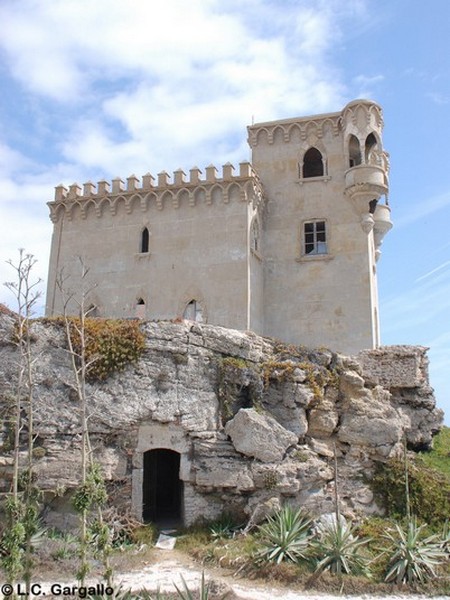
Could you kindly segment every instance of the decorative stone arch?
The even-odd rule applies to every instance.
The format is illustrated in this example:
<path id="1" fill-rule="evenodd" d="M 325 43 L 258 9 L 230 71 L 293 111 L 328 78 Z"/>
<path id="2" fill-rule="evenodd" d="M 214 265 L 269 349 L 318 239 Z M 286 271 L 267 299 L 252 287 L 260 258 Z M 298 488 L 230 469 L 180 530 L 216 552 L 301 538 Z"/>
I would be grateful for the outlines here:
<path id="1" fill-rule="evenodd" d="M 295 123 L 288 128 L 287 134 L 290 142 L 298 143 L 303 139 L 302 130 L 299 124 Z"/>
<path id="2" fill-rule="evenodd" d="M 326 150 L 325 146 L 321 141 L 316 139 L 314 142 L 307 142 L 303 143 L 300 149 L 299 174 L 300 179 L 305 179 L 313 177 L 323 177 L 327 176 L 327 163 Z M 306 162 L 307 169 L 305 173 L 305 160 Z"/>
<path id="3" fill-rule="evenodd" d="M 272 133 L 272 143 L 277 144 L 279 144 L 284 143 L 286 134 L 285 129 L 280 125 L 275 127 L 271 133 Z"/>
<path id="4" fill-rule="evenodd" d="M 120 196 L 111 199 L 111 212 L 114 216 L 118 214 L 118 213 L 121 209 L 122 206 L 126 213 L 128 213 L 127 200 L 124 196 L 120 195 Z"/>
<path id="5" fill-rule="evenodd" d="M 227 187 L 226 194 L 227 200 L 228 202 L 233 201 L 239 201 L 241 198 L 241 187 L 236 183 L 232 183 Z"/>
<path id="6" fill-rule="evenodd" d="M 142 202 L 142 198 L 139 194 L 135 194 L 133 195 L 132 195 L 128 202 L 128 204 L 130 212 L 133 212 L 136 208 L 143 209 Z M 145 206 L 144 204 L 144 208 L 145 210 Z"/>
<path id="7" fill-rule="evenodd" d="M 379 136 L 376 131 L 371 131 L 367 136 L 365 140 L 364 149 L 364 160 L 365 164 L 381 164 L 381 159 L 380 155 L 382 146 Z"/>
<path id="8" fill-rule="evenodd" d="M 323 121 L 322 126 L 322 137 L 326 137 L 329 131 L 331 137 L 335 136 L 339 134 L 339 129 L 336 121 L 334 121 L 330 118 L 328 118 Z"/>
<path id="9" fill-rule="evenodd" d="M 349 168 L 360 165 L 362 161 L 361 143 L 359 138 L 355 135 L 352 132 L 348 137 L 345 145 L 347 157 L 347 163 Z"/>
<path id="10" fill-rule="evenodd" d="M 138 520 L 145 521 L 156 515 L 156 522 L 161 518 L 179 525 L 192 522 L 197 515 L 190 514 L 190 509 L 185 505 L 184 496 L 185 487 L 190 487 L 191 454 L 191 443 L 181 426 L 170 423 L 164 423 L 153 422 L 140 425 L 138 432 L 138 440 L 136 449 L 133 455 L 132 488 L 132 513 Z M 169 491 L 174 491 L 180 495 L 174 499 L 178 502 L 168 508 L 174 512 L 162 515 L 157 503 L 163 504 L 164 486 L 169 485 Z M 166 472 L 160 474 L 166 479 L 160 480 L 157 473 L 151 473 L 152 469 L 159 469 Z M 155 506 L 148 506 L 150 499 L 155 502 Z M 169 466 L 169 474 L 163 467 L 166 459 L 165 467 Z M 173 471 L 177 464 L 177 472 Z M 164 463 L 158 466 L 158 461 Z"/>
<path id="11" fill-rule="evenodd" d="M 152 206 L 150 205 L 156 205 L 157 203 L 157 194 L 154 192 L 148 192 L 143 199 L 144 202 L 147 210 Z"/>
<path id="12" fill-rule="evenodd" d="M 67 209 L 65 204 L 61 204 L 54 207 L 52 206 L 50 210 L 51 210 L 51 219 L 53 223 L 55 223 L 59 221 L 64 215 L 66 213 Z"/>
<path id="13" fill-rule="evenodd" d="M 210 199 L 212 204 L 219 204 L 223 202 L 224 196 L 223 188 L 218 184 L 216 184 L 211 188 L 210 193 Z"/>
<path id="14" fill-rule="evenodd" d="M 184 204 L 187 206 L 192 202 L 190 202 L 191 196 L 189 191 L 187 188 L 183 188 L 178 191 L 176 195 L 176 199 L 178 207 Z"/>
<path id="15" fill-rule="evenodd" d="M 202 204 L 206 203 L 207 197 L 206 189 L 202 186 L 200 186 L 195 190 L 194 195 L 194 204 Z"/>
<path id="16" fill-rule="evenodd" d="M 88 200 L 84 202 L 83 209 L 86 218 L 94 214 L 99 217 L 96 203 L 94 199 L 88 199 Z"/>
<path id="17" fill-rule="evenodd" d="M 255 145 L 257 145 L 261 143 L 266 144 L 270 143 L 270 138 L 268 130 L 266 128 L 262 128 L 260 129 L 259 129 L 256 135 Z"/>
<path id="18" fill-rule="evenodd" d="M 174 203 L 174 194 L 170 191 L 166 190 L 158 199 L 157 197 L 157 204 L 159 209 L 161 209 L 165 208 L 166 204 L 171 205 Z"/>
<path id="19" fill-rule="evenodd" d="M 109 197 L 105 197 L 100 199 L 97 201 L 97 209 L 101 215 L 99 216 L 103 216 L 104 210 L 109 208 L 110 210 L 111 204 Z"/>
<path id="20" fill-rule="evenodd" d="M 84 207 L 82 203 L 77 201 L 74 201 L 69 204 L 67 208 L 68 219 L 71 220 L 75 220 L 78 218 L 85 219 L 85 212 Z"/>

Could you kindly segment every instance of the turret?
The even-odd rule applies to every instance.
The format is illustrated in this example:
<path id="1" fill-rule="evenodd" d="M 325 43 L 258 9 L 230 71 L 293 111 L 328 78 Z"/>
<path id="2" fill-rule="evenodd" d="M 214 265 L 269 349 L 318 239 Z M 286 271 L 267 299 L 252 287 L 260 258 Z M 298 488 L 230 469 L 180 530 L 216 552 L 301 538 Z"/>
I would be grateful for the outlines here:
<path id="1" fill-rule="evenodd" d="M 377 222 L 377 229 L 376 236 L 380 243 L 385 234 L 392 226 L 389 216 L 390 210 L 386 203 L 379 211 L 377 204 L 382 196 L 388 197 L 388 155 L 382 148 L 382 136 L 383 120 L 381 107 L 372 101 L 362 100 L 355 100 L 346 106 L 342 114 L 342 122 L 344 149 L 344 154 L 348 167 L 345 173 L 345 193 L 350 199 L 356 212 L 360 217 L 362 227 L 367 233 L 372 230 Z"/>

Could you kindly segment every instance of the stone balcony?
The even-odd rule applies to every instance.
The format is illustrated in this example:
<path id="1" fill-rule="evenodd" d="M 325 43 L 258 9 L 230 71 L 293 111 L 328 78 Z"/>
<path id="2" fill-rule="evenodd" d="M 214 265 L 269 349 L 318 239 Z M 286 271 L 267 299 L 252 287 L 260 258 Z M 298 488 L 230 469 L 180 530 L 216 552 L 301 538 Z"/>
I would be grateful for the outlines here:
<path id="1" fill-rule="evenodd" d="M 364 164 L 352 167 L 345 172 L 345 193 L 353 202 L 358 213 L 363 214 L 369 211 L 369 203 L 373 200 L 377 200 L 388 192 L 388 184 L 385 170 L 381 166 Z"/>

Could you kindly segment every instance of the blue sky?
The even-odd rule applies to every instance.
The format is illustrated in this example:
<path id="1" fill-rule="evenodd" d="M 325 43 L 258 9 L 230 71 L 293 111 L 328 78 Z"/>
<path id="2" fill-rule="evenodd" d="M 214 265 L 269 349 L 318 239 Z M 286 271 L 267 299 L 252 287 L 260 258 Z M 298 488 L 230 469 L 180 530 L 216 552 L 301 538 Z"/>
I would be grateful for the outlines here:
<path id="1" fill-rule="evenodd" d="M 38 258 L 35 274 L 45 280 L 51 233 L 46 204 L 52 198 L 54 185 L 153 172 L 213 164 L 236 163 L 249 158 L 245 126 L 253 122 L 340 110 L 348 101 L 360 97 L 374 99 L 383 106 L 385 119 L 384 145 L 391 155 L 390 200 L 394 229 L 385 239 L 378 270 L 383 344 L 419 344 L 429 347 L 431 382 L 450 425 L 450 164 L 449 155 L 450 127 L 450 2 L 446 0 L 353 0 L 227 0 L 152 0 L 0 0 L 0 281 L 11 280 L 12 272 L 5 263 L 21 246 Z M 0 301 L 13 303 L 6 289 L 0 289 Z"/>

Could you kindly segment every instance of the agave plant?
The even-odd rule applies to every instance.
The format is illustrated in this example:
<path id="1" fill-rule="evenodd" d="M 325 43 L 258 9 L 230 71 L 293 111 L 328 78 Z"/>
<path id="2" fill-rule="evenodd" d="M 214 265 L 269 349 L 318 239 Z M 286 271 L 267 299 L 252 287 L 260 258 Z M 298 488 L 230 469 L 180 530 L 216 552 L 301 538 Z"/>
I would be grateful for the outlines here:
<path id="1" fill-rule="evenodd" d="M 181 576 L 182 581 L 184 590 L 182 590 L 174 583 L 178 596 L 183 600 L 196 600 L 197 598 L 200 600 L 209 600 L 211 592 L 211 588 L 210 583 L 206 583 L 205 580 L 204 571 L 202 573 L 201 585 L 199 591 L 198 596 L 193 593 L 189 588 L 183 576 Z M 225 600 L 229 594 L 227 591 L 219 600 Z"/>
<path id="2" fill-rule="evenodd" d="M 317 572 L 328 570 L 332 573 L 340 575 L 343 574 L 360 574 L 369 576 L 370 574 L 368 567 L 369 559 L 363 551 L 363 547 L 370 541 L 370 538 L 359 538 L 355 533 L 355 527 L 348 523 L 344 517 L 340 517 L 319 526 L 319 533 L 318 537 L 314 542 L 314 552 L 318 561 L 316 567 Z"/>
<path id="3" fill-rule="evenodd" d="M 423 583 L 436 576 L 435 569 L 446 557 L 446 553 L 442 545 L 442 540 L 436 535 L 424 537 L 424 525 L 418 526 L 415 518 L 410 518 L 405 528 L 396 523 L 394 529 L 385 533 L 384 537 L 391 544 L 388 553 L 390 557 L 388 571 L 385 578 L 385 582 L 408 583 L 418 582 Z"/>
<path id="4" fill-rule="evenodd" d="M 450 554 L 450 523 L 449 519 L 447 519 L 444 524 L 442 531 L 441 540 L 441 546 L 443 550 Z"/>
<path id="5" fill-rule="evenodd" d="M 309 548 L 312 537 L 310 531 L 312 523 L 311 519 L 303 513 L 301 509 L 294 510 L 290 506 L 286 506 L 282 510 L 271 516 L 265 524 L 260 526 L 258 530 L 261 537 L 261 549 L 256 553 L 256 561 L 267 561 L 279 563 L 286 560 L 294 562 L 308 558 Z"/>
<path id="6" fill-rule="evenodd" d="M 214 540 L 219 540 L 232 537 L 234 533 L 236 528 L 235 523 L 231 515 L 225 513 L 222 517 L 210 525 L 209 529 L 211 536 Z"/>

